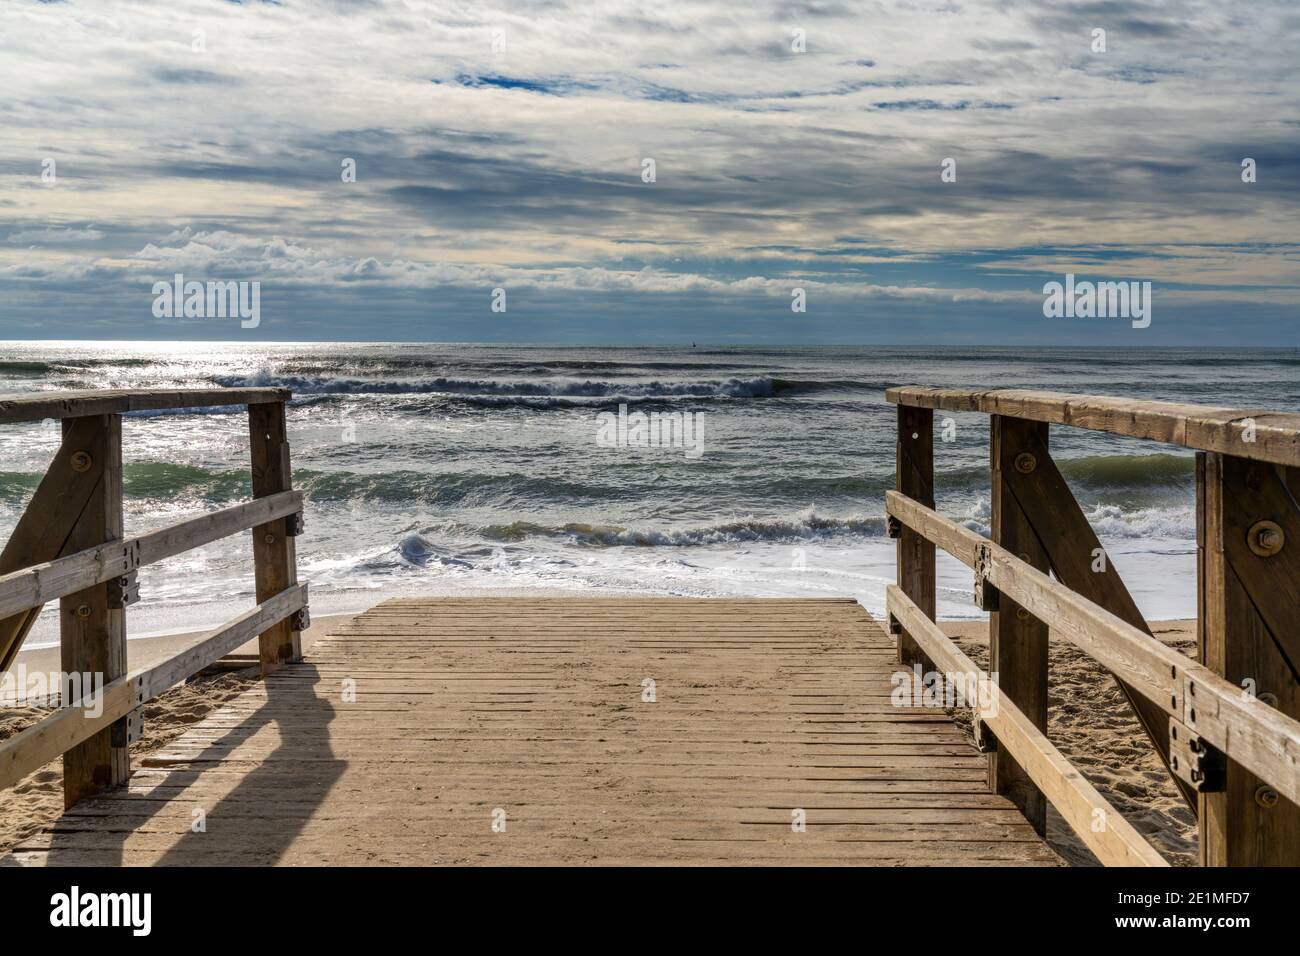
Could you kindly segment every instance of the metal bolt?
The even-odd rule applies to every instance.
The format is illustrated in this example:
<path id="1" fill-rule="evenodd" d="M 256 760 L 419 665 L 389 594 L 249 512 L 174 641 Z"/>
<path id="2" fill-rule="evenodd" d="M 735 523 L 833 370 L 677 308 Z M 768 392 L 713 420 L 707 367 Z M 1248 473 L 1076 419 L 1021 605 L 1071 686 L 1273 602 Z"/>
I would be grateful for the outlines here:
<path id="1" fill-rule="evenodd" d="M 1022 621 L 1026 621 L 1030 619 L 1030 614 L 1026 608 L 1020 607 L 1016 611 L 1017 618 Z"/>
<path id="2" fill-rule="evenodd" d="M 1277 791 L 1267 785 L 1262 785 L 1255 790 L 1255 801 L 1260 807 L 1267 808 L 1271 808 L 1277 805 L 1279 801 L 1279 795 Z"/>
<path id="3" fill-rule="evenodd" d="M 89 453 L 83 450 L 75 452 L 71 455 L 70 464 L 74 471 L 81 473 L 87 472 L 91 467 L 93 463 L 93 458 Z"/>
<path id="4" fill-rule="evenodd" d="M 1023 474 L 1027 474 L 1031 473 L 1035 470 L 1037 463 L 1034 455 L 1027 452 L 1022 452 L 1015 457 L 1014 466 L 1017 471 Z"/>
<path id="5" fill-rule="evenodd" d="M 265 543 L 269 545 L 276 543 L 276 536 L 272 533 L 267 533 L 264 537 Z"/>
<path id="6" fill-rule="evenodd" d="M 80 618 L 88 618 L 91 613 L 91 608 L 87 605 L 84 604 L 77 607 L 75 613 Z"/>
<path id="7" fill-rule="evenodd" d="M 1255 554 L 1262 557 L 1268 557 L 1276 554 L 1283 549 L 1285 542 L 1285 534 L 1277 523 L 1267 520 L 1261 520 L 1252 525 L 1247 536 L 1248 545 Z"/>

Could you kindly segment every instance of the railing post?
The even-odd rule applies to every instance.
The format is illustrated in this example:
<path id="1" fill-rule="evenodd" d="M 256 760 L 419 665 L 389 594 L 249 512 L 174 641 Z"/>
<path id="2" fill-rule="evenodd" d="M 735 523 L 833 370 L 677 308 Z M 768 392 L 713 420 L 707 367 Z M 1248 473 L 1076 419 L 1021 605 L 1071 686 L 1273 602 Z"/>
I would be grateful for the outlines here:
<path id="1" fill-rule="evenodd" d="M 291 489 L 291 468 L 284 401 L 249 405 L 252 488 L 254 499 Z M 296 556 L 294 539 L 288 532 L 291 518 L 273 520 L 252 529 L 257 601 L 262 603 L 297 582 Z M 259 655 L 263 676 L 283 664 L 301 659 L 301 638 L 291 617 L 276 624 L 259 636 Z"/>
<path id="2" fill-rule="evenodd" d="M 121 432 L 121 416 L 111 414 L 63 420 L 63 439 L 69 468 L 94 482 L 90 496 L 71 531 L 64 551 L 75 552 L 123 538 Z M 64 674 L 62 691 L 69 699 L 78 689 L 83 696 L 126 673 L 125 610 L 109 606 L 109 584 L 99 584 L 60 598 L 61 668 Z M 125 783 L 130 774 L 128 743 L 123 719 L 64 752 L 64 792 L 66 808 L 103 788 Z"/>
<path id="3" fill-rule="evenodd" d="M 1197 458 L 1198 560 L 1198 654 L 1202 664 L 1290 716 L 1300 719 L 1300 686 L 1295 678 L 1300 664 L 1300 632 L 1296 626 L 1300 588 L 1300 471 L 1214 452 L 1200 452 Z M 1199 794 L 1200 855 L 1206 866 L 1300 865 L 1300 809 L 1229 758 L 1223 791 Z"/>
<path id="4" fill-rule="evenodd" d="M 930 508 L 934 508 L 933 472 L 933 413 L 931 409 L 900 404 L 897 409 L 896 490 Z M 896 547 L 896 574 L 898 586 L 931 620 L 935 620 L 935 546 L 920 534 L 903 526 L 898 532 Z M 901 664 L 908 667 L 926 662 L 919 645 L 903 630 L 898 636 L 898 657 Z"/>
<path id="5" fill-rule="evenodd" d="M 998 610 L 990 612 L 990 670 L 1000 689 L 1040 730 L 1046 732 L 1048 692 L 1048 626 L 1004 595 L 999 596 Z M 1048 430 L 1047 424 L 995 415 L 990 420 L 991 438 L 992 500 L 991 539 L 1037 569 L 1048 570 L 1048 558 L 1032 526 L 1016 500 L 1007 473 L 1032 466 L 1029 459 L 1035 447 L 1047 448 Z M 991 790 L 1008 796 L 1040 834 L 1046 834 L 1046 799 L 1018 763 L 1002 747 L 989 754 L 989 782 Z"/>

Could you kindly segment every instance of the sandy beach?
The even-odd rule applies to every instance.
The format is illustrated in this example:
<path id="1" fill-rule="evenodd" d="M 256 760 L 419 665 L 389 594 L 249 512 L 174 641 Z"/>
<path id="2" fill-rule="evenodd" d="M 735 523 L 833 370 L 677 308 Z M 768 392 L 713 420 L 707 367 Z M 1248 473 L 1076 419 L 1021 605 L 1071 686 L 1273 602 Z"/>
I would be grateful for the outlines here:
<path id="1" fill-rule="evenodd" d="M 1103 669 L 1069 644 L 1053 640 L 1051 647 L 1051 687 L 1049 735 L 1098 790 L 1175 865 L 1195 865 L 1197 852 L 1195 818 L 1180 799 L 1113 680 Z M 146 705 L 143 737 L 131 749 L 135 758 L 159 749 L 224 702 L 236 696 L 259 678 L 256 667 L 198 678 L 172 689 Z M 57 760 L 28 777 L 4 795 L 0 810 L 0 854 L 58 817 L 62 810 L 62 769 Z M 132 667 L 163 660 L 195 642 L 203 632 L 188 632 L 131 641 Z M 1095 859 L 1050 807 L 1047 842 L 1065 861 L 1073 865 L 1096 865 Z M 982 621 L 942 621 L 944 630 L 982 667 L 988 660 L 987 624 Z M 1156 637 L 1189 655 L 1195 648 L 1195 620 L 1151 622 Z M 0 718 L 0 740 L 15 734 L 50 711 L 46 707 L 9 706 Z M 305 653 L 318 639 L 352 618 L 349 614 L 318 617 L 302 636 Z M 58 669 L 58 648 L 24 651 L 19 658 L 30 670 Z M 969 711 L 953 710 L 953 717 L 969 734 Z M 239 648 L 232 656 L 256 655 L 256 641 Z"/>

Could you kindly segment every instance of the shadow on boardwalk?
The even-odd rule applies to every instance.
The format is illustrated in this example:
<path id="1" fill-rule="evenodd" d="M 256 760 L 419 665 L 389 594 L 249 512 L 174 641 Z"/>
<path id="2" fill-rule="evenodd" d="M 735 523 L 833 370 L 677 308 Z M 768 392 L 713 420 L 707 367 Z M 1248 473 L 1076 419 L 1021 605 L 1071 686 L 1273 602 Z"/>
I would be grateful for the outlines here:
<path id="1" fill-rule="evenodd" d="M 174 771 L 156 781 L 158 800 L 106 798 L 88 800 L 60 819 L 50 834 L 48 865 L 88 864 L 87 829 L 94 828 L 94 863 L 110 866 L 140 861 L 141 851 L 153 865 L 272 865 L 279 861 L 344 771 L 347 762 L 332 756 L 329 727 L 336 709 L 329 701 L 301 686 L 321 682 L 316 666 L 299 662 L 263 681 L 267 698 L 262 707 Z M 278 724 L 280 744 L 240 778 L 239 782 L 209 807 L 202 804 L 211 787 L 196 786 L 218 761 L 230 759 L 231 753 L 266 728 Z M 303 772 L 293 775 L 293 814 L 269 816 L 262 809 L 266 804 L 258 795 L 285 783 L 284 762 L 302 761 Z M 171 827 L 147 826 L 163 811 L 178 806 L 205 811 L 205 830 L 193 831 L 191 813 L 166 815 L 169 824 L 174 820 L 174 843 L 164 846 Z M 94 824 L 129 811 L 134 829 L 100 829 Z M 144 828 L 144 842 L 127 859 L 126 844 Z M 152 808 L 141 815 L 137 811 L 146 804 Z"/>

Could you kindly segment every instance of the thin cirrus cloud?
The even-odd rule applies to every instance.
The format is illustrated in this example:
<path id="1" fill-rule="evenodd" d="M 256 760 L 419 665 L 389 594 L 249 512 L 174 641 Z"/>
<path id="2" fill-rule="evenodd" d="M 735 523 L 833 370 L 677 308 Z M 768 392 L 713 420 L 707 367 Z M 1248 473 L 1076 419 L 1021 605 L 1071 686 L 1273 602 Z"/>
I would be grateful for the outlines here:
<path id="1" fill-rule="evenodd" d="M 691 3 L 652 9 L 624 0 L 580 6 L 411 2 L 254 4 L 142 3 L 104 15 L 87 6 L 20 1 L 4 6 L 6 56 L 0 64 L 0 336 L 71 338 L 120 327 L 125 337 L 222 338 L 230 332 L 199 320 L 157 320 L 149 310 L 152 283 L 175 275 L 262 281 L 265 337 L 642 341 L 694 338 L 765 342 L 1091 342 L 1132 333 L 1043 321 L 1041 285 L 1065 272 L 1155 281 L 1160 314 L 1141 343 L 1298 342 L 1300 113 L 1290 67 L 1300 53 L 1300 25 L 1284 0 L 1253 5 L 1250 20 L 1212 0 L 1004 3 Z M 508 315 L 488 312 L 494 287 L 512 290 Z M 808 313 L 790 313 L 792 288 L 806 289 Z M 1242 183 L 1240 162 L 1255 159 L 1259 181 Z M 940 163 L 956 160 L 957 182 L 940 182 Z M 343 160 L 356 161 L 356 183 L 341 180 Z M 1094 29 L 1106 30 L 1107 51 L 1093 52 Z M 654 159 L 656 181 L 643 182 L 644 160 Z"/>

